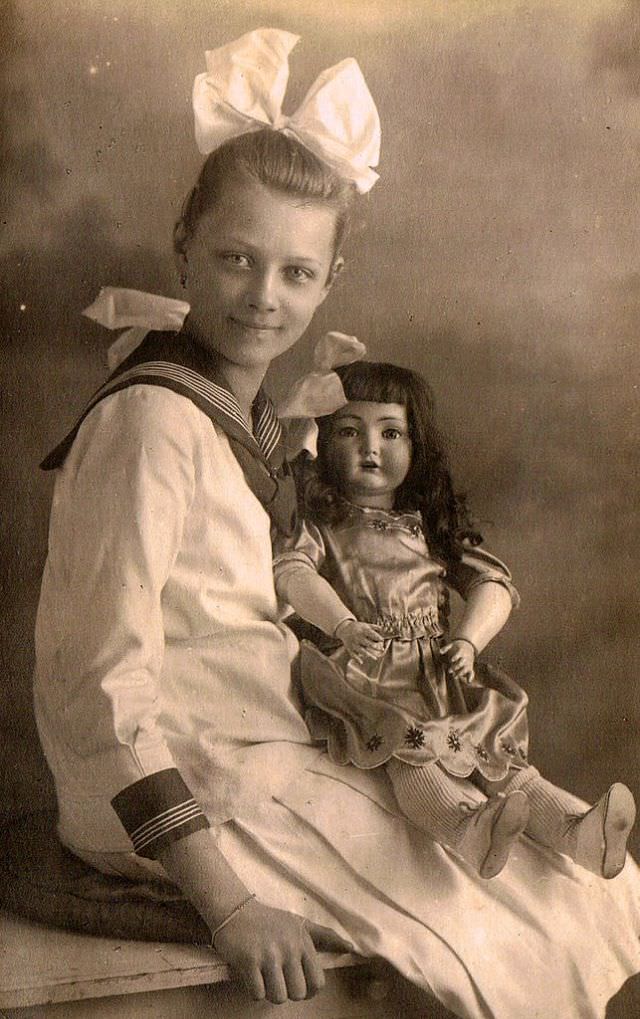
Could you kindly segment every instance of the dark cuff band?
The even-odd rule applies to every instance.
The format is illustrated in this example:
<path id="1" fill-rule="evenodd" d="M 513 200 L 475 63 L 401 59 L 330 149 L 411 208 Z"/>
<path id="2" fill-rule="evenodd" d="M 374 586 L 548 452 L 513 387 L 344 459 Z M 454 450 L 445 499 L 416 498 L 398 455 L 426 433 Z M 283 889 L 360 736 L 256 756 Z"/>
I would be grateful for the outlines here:
<path id="1" fill-rule="evenodd" d="M 176 768 L 170 768 L 146 776 L 119 792 L 110 802 L 133 843 L 134 849 L 138 855 L 153 859 L 168 845 L 200 829 L 209 827 L 209 822 Z"/>

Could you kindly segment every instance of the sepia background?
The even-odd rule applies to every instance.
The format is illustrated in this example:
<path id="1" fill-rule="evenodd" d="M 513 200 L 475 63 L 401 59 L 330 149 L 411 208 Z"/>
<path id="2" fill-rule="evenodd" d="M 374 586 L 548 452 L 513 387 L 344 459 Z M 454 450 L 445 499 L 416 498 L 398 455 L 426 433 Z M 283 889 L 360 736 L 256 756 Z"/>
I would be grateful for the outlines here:
<path id="1" fill-rule="evenodd" d="M 381 180 L 363 204 L 363 222 L 350 241 L 347 268 L 296 352 L 277 365 L 271 381 L 276 392 L 309 364 L 310 343 L 329 327 L 360 336 L 373 358 L 395 360 L 423 371 L 433 384 L 459 487 L 468 493 L 490 548 L 508 560 L 523 600 L 492 652 L 531 694 L 532 757 L 549 777 L 592 799 L 617 777 L 639 792 L 638 414 L 640 295 L 640 3 L 617 0 L 331 0 L 96 0 L 3 0 L 1 10 L 4 163 L 2 167 L 2 485 L 2 671 L 0 683 L 0 795 L 16 811 L 51 796 L 31 717 L 32 628 L 45 549 L 51 479 L 38 471 L 38 461 L 63 434 L 104 375 L 108 333 L 79 315 L 102 285 L 120 285 L 180 296 L 171 256 L 171 227 L 201 162 L 191 135 L 190 91 L 194 75 L 204 69 L 204 52 L 261 25 L 300 33 L 285 112 L 291 112 L 319 71 L 349 55 L 357 56 L 379 107 L 383 128 Z"/>

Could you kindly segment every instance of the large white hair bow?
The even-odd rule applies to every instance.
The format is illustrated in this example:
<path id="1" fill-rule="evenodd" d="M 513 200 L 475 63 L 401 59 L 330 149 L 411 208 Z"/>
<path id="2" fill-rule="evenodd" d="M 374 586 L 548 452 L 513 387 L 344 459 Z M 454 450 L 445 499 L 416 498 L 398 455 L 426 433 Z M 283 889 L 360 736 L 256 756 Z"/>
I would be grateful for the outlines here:
<path id="1" fill-rule="evenodd" d="M 193 90 L 196 141 L 201 152 L 206 155 L 231 138 L 268 126 L 292 135 L 343 177 L 352 181 L 361 193 L 369 191 L 379 177 L 372 168 L 378 164 L 380 147 L 380 123 L 376 108 L 359 66 L 354 59 L 349 58 L 324 71 L 311 87 L 298 110 L 290 117 L 282 114 L 282 105 L 289 75 L 288 56 L 300 37 L 278 29 L 259 29 L 248 33 L 231 43 L 206 53 L 207 71 L 196 77 Z"/>

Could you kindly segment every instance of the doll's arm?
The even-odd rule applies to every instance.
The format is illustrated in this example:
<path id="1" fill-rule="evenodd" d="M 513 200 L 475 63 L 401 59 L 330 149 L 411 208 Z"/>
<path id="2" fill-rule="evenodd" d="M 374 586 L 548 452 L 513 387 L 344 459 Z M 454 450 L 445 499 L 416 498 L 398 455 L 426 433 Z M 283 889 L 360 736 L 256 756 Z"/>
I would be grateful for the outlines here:
<path id="1" fill-rule="evenodd" d="M 475 659 L 477 655 L 502 628 L 509 616 L 512 608 L 519 604 L 519 596 L 512 582 L 509 569 L 503 562 L 483 548 L 464 543 L 460 560 L 447 564 L 446 583 L 460 594 L 465 602 L 465 608 L 455 634 L 441 649 L 448 659 L 449 671 L 458 678 L 468 681 L 473 680 Z"/>
<path id="2" fill-rule="evenodd" d="M 512 607 L 512 597 L 509 590 L 501 583 L 487 580 L 469 590 L 463 613 L 455 632 L 448 643 L 440 649 L 447 656 L 450 672 L 458 678 L 469 681 L 473 678 L 475 658 L 500 631 L 509 617 Z"/>
<path id="3" fill-rule="evenodd" d="M 299 616 L 318 627 L 326 634 L 340 640 L 356 660 L 363 654 L 377 655 L 382 651 L 382 639 L 375 627 L 370 624 L 358 621 L 325 579 L 317 573 L 313 567 L 299 560 L 276 564 L 275 572 L 276 588 L 279 597 L 293 608 Z"/>
<path id="4" fill-rule="evenodd" d="M 337 628 L 343 621 L 355 619 L 354 615 L 338 596 L 329 583 L 315 571 L 311 565 L 306 565 L 299 560 L 275 564 L 275 578 L 276 590 L 279 598 L 291 606 L 298 615 L 319 628 L 327 635 L 334 636 Z"/>
<path id="5" fill-rule="evenodd" d="M 508 590 L 499 583 L 486 581 L 472 589 L 469 594 L 453 640 L 467 640 L 473 645 L 479 654 L 501 630 L 508 619 L 512 609 L 512 600 Z"/>

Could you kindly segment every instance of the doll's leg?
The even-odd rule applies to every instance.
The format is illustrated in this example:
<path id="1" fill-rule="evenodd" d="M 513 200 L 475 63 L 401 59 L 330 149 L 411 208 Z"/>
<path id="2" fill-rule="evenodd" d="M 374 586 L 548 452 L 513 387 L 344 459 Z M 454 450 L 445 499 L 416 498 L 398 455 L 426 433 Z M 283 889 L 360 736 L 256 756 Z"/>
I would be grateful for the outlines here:
<path id="1" fill-rule="evenodd" d="M 469 781 L 452 777 L 436 763 L 415 768 L 393 758 L 386 766 L 400 809 L 413 824 L 425 832 L 435 841 L 453 849 L 484 878 L 491 878 L 500 872 L 507 861 L 512 844 L 525 827 L 528 816 L 527 796 L 518 791 L 487 800 Z"/>
<path id="2" fill-rule="evenodd" d="M 525 832 L 536 840 L 568 856 L 585 869 L 605 878 L 613 878 L 622 870 L 625 861 L 627 840 L 635 819 L 635 804 L 630 789 L 619 783 L 614 784 L 596 804 L 585 812 L 584 803 L 569 793 L 553 785 L 542 777 L 533 766 L 516 773 L 508 785 L 508 791 L 522 790 L 529 800 L 530 816 Z"/>

